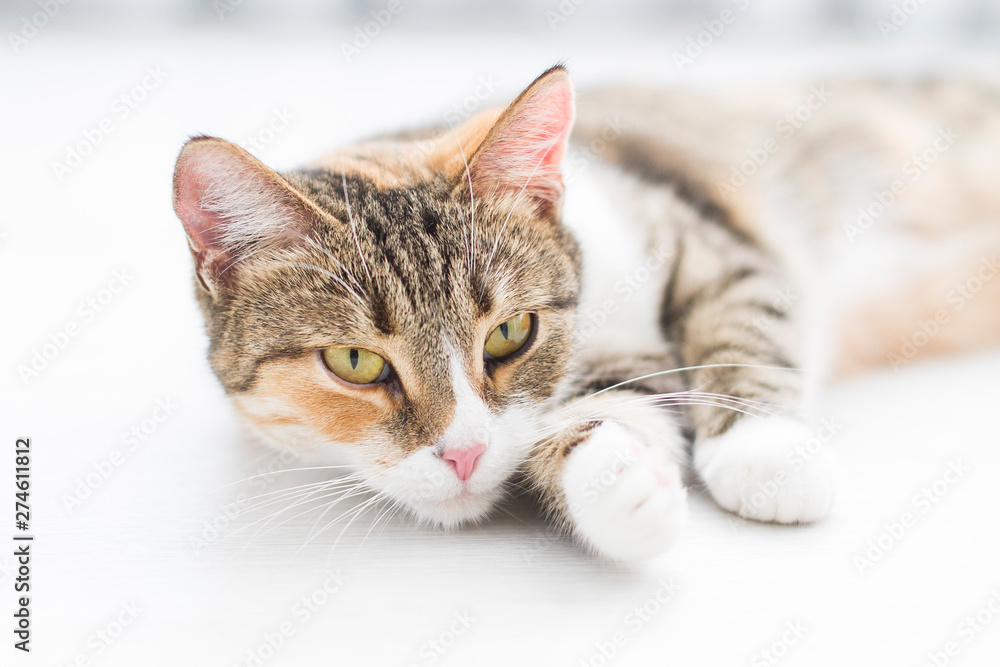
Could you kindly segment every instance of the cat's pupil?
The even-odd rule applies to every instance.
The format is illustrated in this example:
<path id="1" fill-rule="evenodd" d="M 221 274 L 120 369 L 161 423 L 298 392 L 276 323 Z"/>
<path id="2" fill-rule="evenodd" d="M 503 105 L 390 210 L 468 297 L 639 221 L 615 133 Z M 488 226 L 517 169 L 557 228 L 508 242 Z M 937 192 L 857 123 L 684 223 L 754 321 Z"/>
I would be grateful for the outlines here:
<path id="1" fill-rule="evenodd" d="M 501 324 L 499 328 L 502 335 L 505 340 L 509 339 L 508 330 L 508 325 L 505 321 L 505 323 Z"/>
<path id="2" fill-rule="evenodd" d="M 359 351 L 356 349 L 352 349 L 349 351 L 350 361 L 352 369 L 356 369 L 358 364 L 359 358 Z"/>

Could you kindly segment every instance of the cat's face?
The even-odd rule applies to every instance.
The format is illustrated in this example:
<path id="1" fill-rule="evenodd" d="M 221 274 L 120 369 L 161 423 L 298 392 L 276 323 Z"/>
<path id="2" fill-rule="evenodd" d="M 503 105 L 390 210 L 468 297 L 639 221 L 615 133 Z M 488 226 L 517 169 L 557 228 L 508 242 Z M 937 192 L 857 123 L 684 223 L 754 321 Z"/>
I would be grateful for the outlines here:
<path id="1" fill-rule="evenodd" d="M 558 169 L 572 119 L 572 93 L 563 69 L 545 73 L 502 113 L 487 114 L 427 142 L 385 141 L 363 144 L 326 159 L 316 167 L 279 176 L 233 145 L 216 139 L 193 139 L 179 157 L 175 180 L 174 206 L 189 235 L 198 275 L 198 294 L 210 332 L 212 366 L 244 416 L 273 441 L 310 453 L 317 460 L 345 459 L 361 468 L 369 486 L 404 504 L 419 517 L 447 525 L 480 516 L 489 509 L 539 436 L 541 406 L 558 391 L 569 364 L 580 273 L 577 247 L 558 219 L 562 187 Z"/>

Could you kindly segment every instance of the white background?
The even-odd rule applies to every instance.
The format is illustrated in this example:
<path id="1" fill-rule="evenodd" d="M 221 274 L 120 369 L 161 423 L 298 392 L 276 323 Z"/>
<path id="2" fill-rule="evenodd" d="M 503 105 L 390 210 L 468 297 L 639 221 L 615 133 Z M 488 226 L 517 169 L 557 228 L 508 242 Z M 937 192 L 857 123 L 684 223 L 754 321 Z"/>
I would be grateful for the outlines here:
<path id="1" fill-rule="evenodd" d="M 32 654 L 12 650 L 13 548 L 0 547 L 0 663 L 35 665 L 241 665 L 285 624 L 293 630 L 265 665 L 769 665 L 760 652 L 774 645 L 781 665 L 922 665 L 953 641 L 958 651 L 948 665 L 1000 665 L 1000 614 L 984 611 L 985 627 L 970 636 L 961 624 L 991 603 L 1000 612 L 1000 444 L 996 426 L 1000 351 L 909 363 L 832 386 L 821 413 L 840 425 L 833 443 L 842 467 L 840 493 L 832 517 L 817 526 L 792 528 L 750 524 L 724 513 L 694 491 L 688 530 L 675 551 L 642 567 L 624 568 L 602 562 L 551 536 L 527 506 L 516 504 L 484 525 L 448 533 L 363 515 L 338 538 L 346 520 L 313 538 L 318 511 L 301 514 L 286 501 L 229 518 L 238 494 L 257 495 L 323 479 L 323 472 L 288 472 L 246 480 L 267 469 L 296 467 L 255 445 L 240 427 L 205 362 L 206 340 L 193 298 L 186 242 L 170 207 L 170 178 L 176 153 L 187 136 L 209 132 L 249 146 L 279 112 L 293 119 L 257 153 L 276 168 L 290 168 L 330 148 L 382 130 L 441 121 L 486 78 L 500 85 L 481 105 L 502 104 L 543 69 L 564 57 L 578 84 L 625 79 L 703 84 L 812 78 L 852 72 L 996 72 L 996 14 L 988 3 L 930 3 L 884 41 L 875 24 L 891 5 L 876 3 L 837 19 L 823 2 L 790 12 L 769 1 L 748 10 L 688 67 L 678 71 L 672 56 L 728 3 L 707 4 L 694 12 L 584 3 L 552 29 L 545 13 L 559 3 L 529 5 L 489 19 L 502 27 L 487 32 L 470 11 L 450 24 L 448 4 L 410 5 L 349 63 L 341 48 L 369 18 L 360 4 L 296 17 L 250 1 L 219 19 L 208 4 L 156 4 L 143 12 L 110 2 L 62 6 L 51 22 L 15 51 L 5 37 L 39 6 L 14 2 L 3 11 L 0 235 L 1 478 L 4 543 L 13 535 L 13 442 L 30 435 L 33 449 Z M 71 323 L 79 330 L 38 375 L 23 379 L 19 369 Z M 113 129 L 61 179 L 55 167 L 107 117 Z M 91 319 L 82 304 L 101 297 L 118 270 L 129 282 Z M 312 595 L 325 602 L 306 620 L 294 605 Z M 927 510 L 914 497 L 937 482 L 940 496 Z M 323 584 L 337 570 L 347 581 L 324 601 Z M 77 505 L 66 502 L 89 477 L 95 488 Z M 159 400 L 175 406 L 160 424 L 149 421 Z M 123 630 L 116 623 L 124 604 L 141 610 Z M 143 441 L 131 450 L 122 433 L 146 427 Z M 908 512 L 914 519 L 898 538 L 885 535 Z M 166 74 L 140 92 L 148 67 Z M 952 483 L 940 482 L 953 465 L 968 469 Z M 136 99 L 127 116 L 120 110 L 122 93 Z M 450 645 L 437 654 L 428 642 Z M 105 644 L 97 632 L 118 635 Z"/>

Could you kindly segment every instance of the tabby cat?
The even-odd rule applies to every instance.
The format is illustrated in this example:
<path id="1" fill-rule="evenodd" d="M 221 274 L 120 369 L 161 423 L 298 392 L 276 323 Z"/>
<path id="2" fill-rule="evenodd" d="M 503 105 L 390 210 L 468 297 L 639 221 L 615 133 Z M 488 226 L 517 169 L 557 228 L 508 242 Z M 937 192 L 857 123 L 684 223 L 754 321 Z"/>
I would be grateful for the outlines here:
<path id="1" fill-rule="evenodd" d="M 185 145 L 175 167 L 173 201 L 194 255 L 197 296 L 210 333 L 210 363 L 241 415 L 269 440 L 322 462 L 353 465 L 368 488 L 423 520 L 447 527 L 483 518 L 514 486 L 531 488 L 553 520 L 591 550 L 613 559 L 636 560 L 659 554 L 675 542 L 684 521 L 687 487 L 701 483 L 722 508 L 759 522 L 812 523 L 829 512 L 835 491 L 832 458 L 814 404 L 814 389 L 827 367 L 840 371 L 910 360 L 908 341 L 922 354 L 993 342 L 1000 336 L 1000 282 L 984 275 L 1000 246 L 1000 98 L 995 87 L 964 82 L 862 83 L 720 92 L 603 89 L 576 98 L 566 71 L 559 65 L 543 73 L 505 109 L 485 112 L 456 127 L 396 134 L 347 147 L 298 170 L 278 174 L 239 147 L 217 138 L 197 137 Z M 949 289 L 978 272 L 981 286 L 962 309 L 949 304 Z M 909 340 L 943 308 L 949 317 L 931 336 Z"/>

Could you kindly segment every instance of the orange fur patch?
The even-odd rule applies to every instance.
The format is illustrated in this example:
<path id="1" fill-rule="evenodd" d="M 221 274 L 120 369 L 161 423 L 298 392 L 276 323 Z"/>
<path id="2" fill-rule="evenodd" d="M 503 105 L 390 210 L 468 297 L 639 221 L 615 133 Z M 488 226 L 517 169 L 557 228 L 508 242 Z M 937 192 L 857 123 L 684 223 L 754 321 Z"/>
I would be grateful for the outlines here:
<path id="1" fill-rule="evenodd" d="M 322 437 L 333 442 L 350 443 L 361 442 L 380 435 L 380 423 L 386 420 L 396 408 L 395 402 L 383 389 L 376 387 L 359 390 L 339 386 L 335 381 L 327 377 L 312 354 L 305 354 L 297 358 L 271 361 L 261 365 L 254 389 L 238 400 L 245 415 L 265 432 L 274 428 L 294 424 L 306 424 Z"/>

